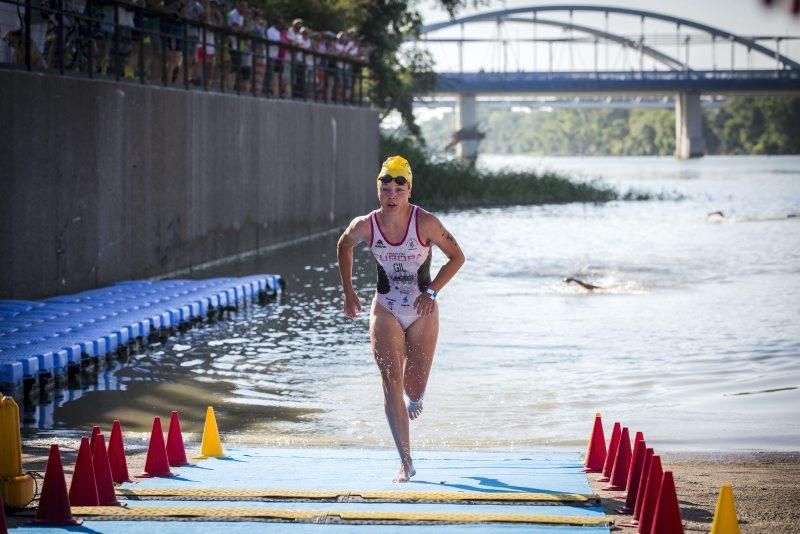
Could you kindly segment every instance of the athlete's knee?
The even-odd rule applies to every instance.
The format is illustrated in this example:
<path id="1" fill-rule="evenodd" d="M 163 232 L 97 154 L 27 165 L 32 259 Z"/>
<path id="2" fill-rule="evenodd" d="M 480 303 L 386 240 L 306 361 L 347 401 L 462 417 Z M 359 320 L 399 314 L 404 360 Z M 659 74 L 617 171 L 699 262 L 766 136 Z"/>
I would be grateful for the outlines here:
<path id="1" fill-rule="evenodd" d="M 393 401 L 396 399 L 403 399 L 403 387 L 402 383 L 396 384 L 389 384 L 384 381 L 383 388 L 385 400 L 386 402 Z"/>
<path id="2" fill-rule="evenodd" d="M 396 372 L 390 371 L 388 372 L 382 372 L 382 380 L 384 393 L 387 397 L 399 395 L 402 395 L 404 387 L 404 378 L 401 372 Z"/>

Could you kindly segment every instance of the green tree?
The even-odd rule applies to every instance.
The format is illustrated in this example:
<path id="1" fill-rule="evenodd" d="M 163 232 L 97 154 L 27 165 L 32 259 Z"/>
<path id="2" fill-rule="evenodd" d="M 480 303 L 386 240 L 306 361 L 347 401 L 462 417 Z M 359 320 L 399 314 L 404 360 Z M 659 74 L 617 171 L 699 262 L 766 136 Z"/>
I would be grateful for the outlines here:
<path id="1" fill-rule="evenodd" d="M 417 137 L 421 134 L 411 109 L 414 95 L 430 92 L 436 85 L 433 57 L 426 51 L 404 46 L 406 39 L 419 37 L 422 21 L 414 0 L 252 0 L 256 6 L 263 8 L 268 17 L 278 16 L 286 19 L 303 18 L 307 25 L 316 29 L 342 29 L 355 28 L 373 48 L 369 58 L 369 67 L 366 72 L 368 83 L 364 90 L 372 96 L 374 105 L 380 109 L 383 117 L 393 111 L 399 112 L 408 131 Z M 484 4 L 484 0 L 438 0 L 452 18 L 459 10 L 468 5 L 479 6 Z"/>
<path id="2" fill-rule="evenodd" d="M 478 115 L 488 135 L 479 148 L 482 152 L 504 154 L 558 155 L 672 155 L 675 150 L 675 122 L 674 111 L 670 109 L 558 109 L 550 111 L 535 110 L 528 113 L 513 113 L 508 110 L 483 110 L 479 108 Z M 800 154 L 800 97 L 761 97 L 756 98 L 731 98 L 724 107 L 705 111 L 703 117 L 703 129 L 708 154 Z M 429 145 L 436 151 L 452 130 L 452 114 L 445 116 L 449 127 L 430 120 L 424 125 L 424 136 L 435 135 L 437 142 Z"/>

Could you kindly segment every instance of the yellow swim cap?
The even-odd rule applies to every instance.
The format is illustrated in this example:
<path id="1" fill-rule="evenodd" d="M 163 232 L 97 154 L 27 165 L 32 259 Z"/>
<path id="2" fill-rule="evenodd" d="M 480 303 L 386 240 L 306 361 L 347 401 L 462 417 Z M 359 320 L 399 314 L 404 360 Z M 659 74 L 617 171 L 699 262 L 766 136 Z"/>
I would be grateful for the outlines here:
<path id="1" fill-rule="evenodd" d="M 413 176 L 409 162 L 401 156 L 397 155 L 388 157 L 383 163 L 381 169 L 378 175 L 378 180 L 382 176 L 387 175 L 387 174 L 395 178 L 401 176 L 407 179 L 410 185 L 413 181 Z"/>

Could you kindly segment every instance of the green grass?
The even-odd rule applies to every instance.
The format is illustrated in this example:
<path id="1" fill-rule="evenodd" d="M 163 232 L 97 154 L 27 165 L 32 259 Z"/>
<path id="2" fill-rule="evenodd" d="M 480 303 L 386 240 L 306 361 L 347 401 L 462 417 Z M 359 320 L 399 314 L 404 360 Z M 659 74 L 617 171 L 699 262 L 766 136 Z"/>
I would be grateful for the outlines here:
<path id="1" fill-rule="evenodd" d="M 595 182 L 576 182 L 552 172 L 538 173 L 505 171 L 497 172 L 480 171 L 467 163 L 455 160 L 433 160 L 420 145 L 411 138 L 396 136 L 381 136 L 381 154 L 385 157 L 396 154 L 402 155 L 411 162 L 414 178 L 413 196 L 414 202 L 430 209 L 444 209 L 581 202 L 599 203 L 615 200 L 649 200 L 649 195 L 630 191 L 621 195 L 614 189 Z"/>

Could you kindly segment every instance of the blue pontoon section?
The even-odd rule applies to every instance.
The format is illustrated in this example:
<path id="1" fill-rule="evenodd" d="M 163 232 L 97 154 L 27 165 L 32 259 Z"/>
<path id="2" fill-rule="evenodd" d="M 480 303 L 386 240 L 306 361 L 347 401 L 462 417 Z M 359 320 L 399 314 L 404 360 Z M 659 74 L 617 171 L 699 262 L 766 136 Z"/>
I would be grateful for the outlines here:
<path id="1" fill-rule="evenodd" d="M 202 280 L 130 281 L 103 288 L 36 301 L 0 300 L 0 389 L 9 394 L 23 387 L 24 383 L 41 384 L 65 373 L 69 367 L 79 369 L 81 364 L 125 350 L 133 343 L 157 334 L 163 337 L 176 329 L 220 311 L 235 308 L 258 299 L 277 296 L 281 291 L 283 282 L 279 276 L 266 274 L 237 278 L 221 278 Z"/>

